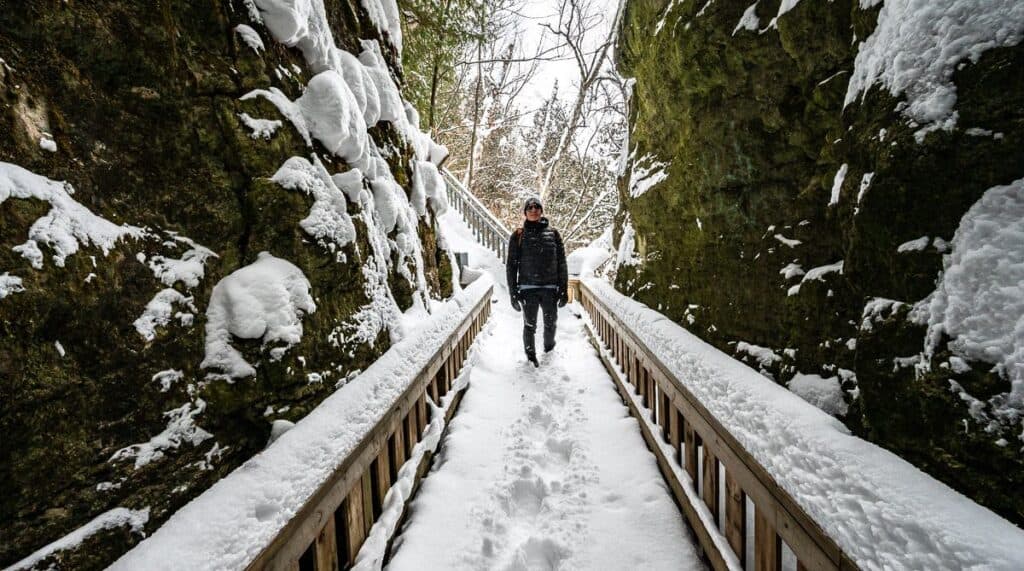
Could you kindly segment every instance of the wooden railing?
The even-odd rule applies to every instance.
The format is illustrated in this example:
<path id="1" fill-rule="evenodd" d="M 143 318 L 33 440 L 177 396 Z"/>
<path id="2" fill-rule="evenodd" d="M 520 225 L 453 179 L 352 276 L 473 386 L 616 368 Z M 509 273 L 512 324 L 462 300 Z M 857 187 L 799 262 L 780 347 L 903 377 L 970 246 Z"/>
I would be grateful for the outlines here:
<path id="1" fill-rule="evenodd" d="M 714 569 L 745 569 L 748 552 L 747 535 L 747 498 L 754 506 L 753 567 L 759 571 L 781 570 L 783 540 L 797 558 L 799 570 L 842 570 L 859 568 L 774 479 L 708 411 L 632 330 L 629 324 L 618 318 L 598 296 L 579 280 L 572 280 L 570 297 L 578 301 L 590 316 L 592 341 L 607 348 L 599 352 L 633 416 L 639 419 L 642 433 L 709 562 Z M 634 399 L 626 383 L 632 385 L 639 397 Z M 724 485 L 724 498 L 719 494 Z M 644 419 L 646 414 L 653 426 Z"/>
<path id="2" fill-rule="evenodd" d="M 452 390 L 453 381 L 461 371 L 471 344 L 490 316 L 493 290 L 491 286 L 396 402 L 330 477 L 300 509 L 295 516 L 249 566 L 249 570 L 332 571 L 350 567 L 383 507 L 385 496 L 428 424 L 427 394 L 436 403 Z M 417 468 L 416 484 L 430 466 L 430 454 L 426 454 Z M 454 413 L 462 393 L 457 393 L 447 411 L 448 420 Z"/>
<path id="3" fill-rule="evenodd" d="M 447 193 L 449 205 L 459 212 L 472 230 L 476 239 L 483 245 L 496 253 L 500 259 L 504 261 L 506 256 L 506 250 L 510 232 L 499 219 L 498 219 L 449 172 L 445 169 L 442 173 L 446 181 Z"/>

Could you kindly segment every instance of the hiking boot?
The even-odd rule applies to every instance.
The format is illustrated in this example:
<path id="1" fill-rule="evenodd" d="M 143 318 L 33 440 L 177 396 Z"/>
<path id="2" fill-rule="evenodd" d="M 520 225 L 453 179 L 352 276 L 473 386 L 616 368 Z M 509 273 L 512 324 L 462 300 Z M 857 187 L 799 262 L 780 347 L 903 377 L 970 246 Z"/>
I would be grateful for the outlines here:
<path id="1" fill-rule="evenodd" d="M 528 361 L 532 363 L 535 367 L 539 367 L 539 363 L 535 354 L 533 353 L 528 353 L 527 356 Z"/>
<path id="2" fill-rule="evenodd" d="M 553 343 L 550 345 L 545 345 L 544 349 L 545 353 L 548 353 L 555 349 L 555 344 Z"/>

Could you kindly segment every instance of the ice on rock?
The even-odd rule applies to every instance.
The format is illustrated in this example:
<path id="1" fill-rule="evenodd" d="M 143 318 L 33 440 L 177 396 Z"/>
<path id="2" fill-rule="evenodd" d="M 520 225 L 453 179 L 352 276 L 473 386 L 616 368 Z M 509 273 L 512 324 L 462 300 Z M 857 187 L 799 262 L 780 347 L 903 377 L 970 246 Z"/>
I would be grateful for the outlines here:
<path id="1" fill-rule="evenodd" d="M 332 244 L 337 247 L 342 247 L 355 240 L 356 232 L 350 216 L 348 215 L 345 195 L 337 186 L 320 161 L 315 157 L 313 164 L 303 157 L 291 157 L 278 170 L 271 179 L 286 189 L 302 191 L 314 198 L 314 203 L 307 217 L 300 221 L 300 226 L 323 245 L 333 249 Z"/>
<path id="2" fill-rule="evenodd" d="M 298 266 L 262 251 L 255 262 L 236 271 L 222 279 L 213 289 L 207 311 L 205 355 L 200 367 L 221 371 L 216 376 L 235 378 L 254 376 L 257 372 L 231 344 L 232 337 L 247 339 L 261 339 L 264 346 L 275 343 L 284 343 L 286 348 L 295 345 L 301 340 L 303 329 L 301 320 L 304 315 L 315 312 L 316 306 L 310 294 L 310 283 Z"/>
<path id="3" fill-rule="evenodd" d="M 360 195 L 364 189 L 363 180 L 363 173 L 358 169 L 354 169 L 341 173 L 336 173 L 330 176 L 335 184 L 345 195 L 349 201 L 361 206 Z"/>
<path id="4" fill-rule="evenodd" d="M 312 146 L 312 141 L 305 117 L 303 116 L 301 108 L 276 87 L 271 87 L 267 90 L 258 89 L 251 91 L 240 97 L 241 102 L 253 99 L 257 97 L 262 97 L 274 105 L 285 118 L 289 120 L 303 138 L 308 146 Z"/>
<path id="5" fill-rule="evenodd" d="M 829 207 L 838 204 L 842 185 L 845 179 L 845 177 L 848 171 L 848 164 L 844 163 L 841 166 L 835 174 L 829 203 Z"/>
<path id="6" fill-rule="evenodd" d="M 34 222 L 30 228 L 28 241 L 14 248 L 37 269 L 43 269 L 44 255 L 39 245 L 47 245 L 53 252 L 53 261 L 56 266 L 63 267 L 66 258 L 76 253 L 82 245 L 99 247 L 105 256 L 121 238 L 129 237 L 138 239 L 147 235 L 144 229 L 128 225 L 117 225 L 95 214 L 71 197 L 74 191 L 70 184 L 49 179 L 10 163 L 0 162 L 0 205 L 9 198 L 47 201 L 52 206 L 48 213 Z"/>
<path id="7" fill-rule="evenodd" d="M 914 134 L 919 143 L 928 132 L 937 129 L 951 130 L 959 119 L 955 108 L 957 94 L 952 75 L 964 60 L 977 62 L 983 53 L 992 48 L 1014 46 L 1024 38 L 1024 3 L 1019 0 L 885 0 L 879 13 L 876 30 L 860 45 L 843 104 L 848 105 L 866 94 L 873 85 L 880 84 L 895 97 L 906 96 L 906 104 L 902 109 L 903 115 L 921 128 Z M 861 0 L 861 6 L 874 6 L 879 0 Z"/>

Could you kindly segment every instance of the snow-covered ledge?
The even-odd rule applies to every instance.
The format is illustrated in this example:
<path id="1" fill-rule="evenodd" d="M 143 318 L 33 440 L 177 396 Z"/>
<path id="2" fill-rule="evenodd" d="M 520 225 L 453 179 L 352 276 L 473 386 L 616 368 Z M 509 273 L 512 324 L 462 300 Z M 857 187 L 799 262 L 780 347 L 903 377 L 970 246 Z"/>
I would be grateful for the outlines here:
<path id="1" fill-rule="evenodd" d="M 584 294 L 593 294 L 628 332 L 659 360 L 677 383 L 690 393 L 825 533 L 861 568 L 952 569 L 1024 570 L 1024 530 L 924 473 L 895 454 L 851 434 L 843 424 L 791 392 L 705 342 L 661 314 L 615 291 L 609 283 L 599 278 L 583 278 Z"/>
<path id="2" fill-rule="evenodd" d="M 453 335 L 465 327 L 473 312 L 489 304 L 493 283 L 489 278 L 481 278 L 440 306 L 411 333 L 394 345 L 365 371 L 327 399 L 269 446 L 178 511 L 150 537 L 116 561 L 111 569 L 190 570 L 229 570 L 246 568 L 267 548 L 297 514 L 375 430 L 381 423 L 387 421 L 409 387 L 435 360 Z"/>

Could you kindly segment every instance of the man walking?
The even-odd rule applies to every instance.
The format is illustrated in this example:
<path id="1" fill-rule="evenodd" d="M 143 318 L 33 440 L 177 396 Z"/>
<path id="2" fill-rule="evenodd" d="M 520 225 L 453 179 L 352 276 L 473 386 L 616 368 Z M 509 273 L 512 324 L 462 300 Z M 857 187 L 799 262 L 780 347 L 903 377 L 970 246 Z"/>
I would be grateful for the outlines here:
<path id="1" fill-rule="evenodd" d="M 524 309 L 524 328 L 523 333 L 524 347 L 528 360 L 539 367 L 535 349 L 535 336 L 538 308 L 542 309 L 544 322 L 544 348 L 546 353 L 554 349 L 557 312 L 557 307 L 563 307 L 568 301 L 568 279 L 564 247 L 559 233 L 549 226 L 547 218 L 543 217 L 543 208 L 538 198 L 529 198 L 524 205 L 525 220 L 522 227 L 513 232 L 509 240 L 506 272 L 512 307 L 517 311 Z"/>

